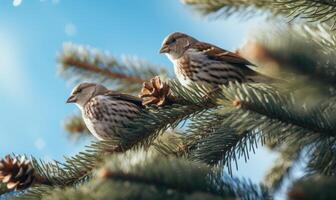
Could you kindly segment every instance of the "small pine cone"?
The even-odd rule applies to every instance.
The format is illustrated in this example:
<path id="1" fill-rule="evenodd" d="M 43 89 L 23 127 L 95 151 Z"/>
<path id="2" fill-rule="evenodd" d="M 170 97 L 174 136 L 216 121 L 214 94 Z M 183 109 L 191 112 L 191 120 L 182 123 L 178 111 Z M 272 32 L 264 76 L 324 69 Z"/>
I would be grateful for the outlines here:
<path id="1" fill-rule="evenodd" d="M 153 105 L 161 106 L 173 103 L 176 99 L 175 98 L 171 93 L 171 91 L 169 85 L 161 81 L 159 76 L 156 76 L 149 81 L 143 83 L 143 87 L 139 95 L 139 97 L 143 99 L 143 105 L 150 105 L 155 104 Z"/>
<path id="2" fill-rule="evenodd" d="M 28 160 L 23 157 L 19 160 L 17 157 L 13 158 L 9 155 L 8 154 L 5 158 L 0 160 L 0 181 L 1 181 L 6 184 L 8 189 L 13 189 L 20 190 L 28 188 L 33 182 L 35 178 L 35 172 L 29 160 Z"/>

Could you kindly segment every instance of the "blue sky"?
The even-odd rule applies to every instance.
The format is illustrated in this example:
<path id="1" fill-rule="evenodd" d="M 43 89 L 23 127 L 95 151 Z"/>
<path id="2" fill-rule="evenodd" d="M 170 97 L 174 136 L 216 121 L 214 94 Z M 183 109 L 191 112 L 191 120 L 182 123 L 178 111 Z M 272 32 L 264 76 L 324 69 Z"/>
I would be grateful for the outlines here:
<path id="1" fill-rule="evenodd" d="M 12 152 L 30 154 L 45 159 L 62 159 L 62 155 L 71 155 L 81 150 L 87 141 L 76 143 L 69 140 L 62 127 L 62 120 L 78 110 L 75 106 L 64 103 L 73 86 L 57 76 L 57 65 L 56 61 L 57 53 L 62 48 L 62 43 L 70 41 L 76 43 L 83 44 L 109 51 L 115 56 L 134 55 L 151 62 L 166 66 L 171 69 L 171 65 L 167 58 L 157 53 L 163 38 L 171 32 L 178 31 L 185 32 L 207 42 L 214 43 L 226 49 L 233 50 L 242 43 L 248 30 L 256 25 L 257 21 L 252 20 L 245 22 L 233 18 L 210 21 L 201 17 L 189 8 L 184 6 L 177 0 L 116 0 L 112 1 L 72 0 L 22 0 L 20 5 L 14 6 L 12 0 L 0 0 L 0 136 L 0 157 Z M 262 177 L 265 168 L 275 156 L 259 150 L 247 164 L 242 164 L 239 175 L 258 180 Z M 266 163 L 263 167 L 257 166 L 261 163 Z"/>

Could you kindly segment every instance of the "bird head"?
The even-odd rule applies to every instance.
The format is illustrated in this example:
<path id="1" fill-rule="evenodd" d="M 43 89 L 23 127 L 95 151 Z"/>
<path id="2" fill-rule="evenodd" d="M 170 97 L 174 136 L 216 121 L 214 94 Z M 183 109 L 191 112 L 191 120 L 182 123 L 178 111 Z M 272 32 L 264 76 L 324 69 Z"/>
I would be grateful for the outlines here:
<path id="1" fill-rule="evenodd" d="M 162 44 L 160 51 L 160 53 L 166 53 L 169 58 L 174 60 L 180 58 L 184 53 L 193 43 L 197 42 L 198 41 L 194 38 L 186 34 L 178 32 L 173 32 L 175 33 L 172 33 L 165 38 Z"/>
<path id="2" fill-rule="evenodd" d="M 71 93 L 70 97 L 67 99 L 66 103 L 75 103 L 79 106 L 84 106 L 91 98 L 103 93 L 107 91 L 108 89 L 102 85 L 93 83 L 81 83 L 74 87 L 74 88 Z"/>

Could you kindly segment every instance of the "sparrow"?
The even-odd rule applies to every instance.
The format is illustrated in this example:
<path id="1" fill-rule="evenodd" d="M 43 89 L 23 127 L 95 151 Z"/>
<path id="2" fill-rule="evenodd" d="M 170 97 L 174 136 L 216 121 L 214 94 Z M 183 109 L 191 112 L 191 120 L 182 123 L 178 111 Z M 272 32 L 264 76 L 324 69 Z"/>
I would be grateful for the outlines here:
<path id="1" fill-rule="evenodd" d="M 180 83 L 184 86 L 189 87 L 193 83 L 198 83 L 205 84 L 216 87 L 219 85 L 226 85 L 230 82 L 237 82 L 241 83 L 248 82 L 273 82 L 273 78 L 261 74 L 253 70 L 248 66 L 255 66 L 247 60 L 237 54 L 228 51 L 211 44 L 200 41 L 186 34 L 178 32 L 174 32 L 166 37 L 163 42 L 159 52 L 162 54 L 164 53 L 174 65 L 174 71 Z"/>
<path id="2" fill-rule="evenodd" d="M 130 95 L 113 92 L 102 85 L 93 83 L 81 83 L 73 88 L 70 96 L 65 103 L 74 103 L 78 106 L 81 111 L 83 119 L 89 131 L 99 140 L 105 140 L 112 137 L 115 131 L 126 126 L 138 115 L 142 107 L 142 100 L 139 98 Z"/>

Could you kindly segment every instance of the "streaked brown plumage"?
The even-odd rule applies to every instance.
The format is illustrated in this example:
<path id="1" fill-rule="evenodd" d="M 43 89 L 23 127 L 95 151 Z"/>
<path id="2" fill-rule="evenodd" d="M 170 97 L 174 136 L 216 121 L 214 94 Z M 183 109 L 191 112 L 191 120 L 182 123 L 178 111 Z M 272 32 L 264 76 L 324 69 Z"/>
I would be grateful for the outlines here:
<path id="1" fill-rule="evenodd" d="M 137 116 L 139 112 L 142 107 L 142 103 L 141 99 L 133 96 L 124 94 L 116 93 L 108 89 L 101 85 L 92 83 L 81 83 L 74 88 L 71 95 L 67 101 L 67 103 L 75 103 L 80 109 L 85 123 L 90 132 L 99 140 L 103 140 L 112 136 L 115 131 L 126 126 Z"/>
<path id="2" fill-rule="evenodd" d="M 189 86 L 191 82 L 204 83 L 214 86 L 221 85 L 225 85 L 231 82 L 272 82 L 274 79 L 261 74 L 249 68 L 248 66 L 253 66 L 253 64 L 236 54 L 225 50 L 211 44 L 199 41 L 196 39 L 186 34 L 177 32 L 167 36 L 163 42 L 160 53 L 165 53 L 169 59 L 173 62 L 175 73 L 180 82 L 185 86 Z"/>

